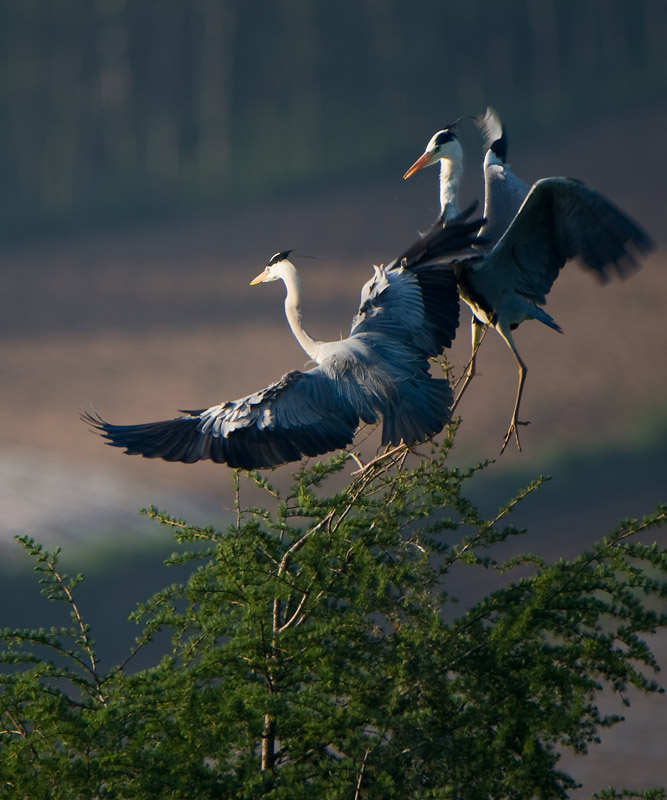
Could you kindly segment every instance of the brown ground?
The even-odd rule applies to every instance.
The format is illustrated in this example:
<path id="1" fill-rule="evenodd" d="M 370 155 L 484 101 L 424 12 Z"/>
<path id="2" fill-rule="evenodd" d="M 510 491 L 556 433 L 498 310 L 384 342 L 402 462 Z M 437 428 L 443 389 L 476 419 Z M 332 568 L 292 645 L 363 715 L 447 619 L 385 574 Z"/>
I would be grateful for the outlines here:
<path id="1" fill-rule="evenodd" d="M 182 466 L 129 457 L 105 447 L 78 419 L 78 410 L 92 403 L 110 421 L 135 422 L 171 417 L 177 408 L 196 408 L 253 391 L 306 361 L 283 319 L 281 285 L 248 286 L 273 252 L 290 246 L 323 259 L 296 261 L 303 275 L 305 324 L 318 339 L 345 336 L 371 263 L 395 256 L 436 215 L 436 170 L 427 170 L 404 184 L 400 179 L 324 196 L 302 197 L 123 233 L 80 236 L 63 241 L 23 245 L 3 254 L 0 275 L 0 328 L 4 345 L 0 353 L 0 498 L 3 508 L 0 543 L 19 531 L 49 540 L 132 527 L 136 508 L 153 502 L 196 521 L 206 521 L 231 499 L 225 468 L 209 464 Z M 658 109 L 633 121 L 595 123 L 566 134 L 551 148 L 514 155 L 513 166 L 527 180 L 550 174 L 574 175 L 597 187 L 644 224 L 662 246 L 637 275 L 602 288 L 574 265 L 564 271 L 550 295 L 548 309 L 566 332 L 562 337 L 538 323 L 528 323 L 517 333 L 517 342 L 530 370 L 522 409 L 533 425 L 523 433 L 524 455 L 510 448 L 495 469 L 501 474 L 519 464 L 534 464 L 536 475 L 554 450 L 576 453 L 609 441 L 633 442 L 652 420 L 667 411 L 667 257 L 663 201 L 667 154 L 664 144 L 667 110 Z M 460 408 L 463 421 L 456 456 L 464 465 L 497 454 L 513 403 L 517 374 L 512 355 L 492 332 L 484 343 L 479 374 Z M 594 784 L 603 786 L 628 775 L 646 785 L 660 778 L 667 738 L 665 706 L 650 698 L 630 716 L 649 724 L 652 736 L 634 739 L 625 725 L 607 740 L 612 745 Z M 640 485 L 629 474 L 621 489 L 590 512 L 596 518 L 610 506 L 615 516 L 646 513 L 667 497 L 667 471 Z M 463 310 L 461 333 L 450 359 L 459 370 L 469 357 L 468 311 Z M 474 166 L 466 195 L 481 195 Z M 397 177 L 408 165 L 396 164 Z"/>

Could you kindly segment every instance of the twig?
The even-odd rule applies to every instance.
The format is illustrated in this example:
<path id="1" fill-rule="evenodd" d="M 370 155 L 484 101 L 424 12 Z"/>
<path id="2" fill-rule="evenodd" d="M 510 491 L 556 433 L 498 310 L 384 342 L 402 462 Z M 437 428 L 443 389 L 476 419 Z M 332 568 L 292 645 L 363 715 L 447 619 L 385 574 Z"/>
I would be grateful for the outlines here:
<path id="1" fill-rule="evenodd" d="M 378 463 L 388 458 L 393 456 L 398 452 L 404 450 L 409 451 L 409 448 L 403 442 L 397 446 L 393 448 L 385 450 L 385 452 L 376 456 L 358 471 L 352 473 L 352 476 L 358 475 L 365 472 Z"/>
<path id="2" fill-rule="evenodd" d="M 359 800 L 361 787 L 365 770 L 367 760 L 370 750 L 368 747 L 365 752 L 359 772 L 356 789 L 355 791 L 354 800 Z"/>

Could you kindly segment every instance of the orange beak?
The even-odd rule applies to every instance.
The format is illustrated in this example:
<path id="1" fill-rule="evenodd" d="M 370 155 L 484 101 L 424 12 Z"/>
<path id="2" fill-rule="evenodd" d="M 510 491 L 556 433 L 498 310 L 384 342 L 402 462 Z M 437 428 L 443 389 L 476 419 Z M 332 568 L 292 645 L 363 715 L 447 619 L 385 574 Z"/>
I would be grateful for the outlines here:
<path id="1" fill-rule="evenodd" d="M 251 286 L 254 285 L 258 284 L 264 281 L 268 275 L 268 267 L 266 267 L 263 272 L 254 278 L 250 283 Z"/>
<path id="2" fill-rule="evenodd" d="M 431 163 L 432 153 L 427 151 L 422 154 L 417 160 L 408 170 L 404 175 L 403 178 L 406 179 L 413 175 L 417 171 Z"/>

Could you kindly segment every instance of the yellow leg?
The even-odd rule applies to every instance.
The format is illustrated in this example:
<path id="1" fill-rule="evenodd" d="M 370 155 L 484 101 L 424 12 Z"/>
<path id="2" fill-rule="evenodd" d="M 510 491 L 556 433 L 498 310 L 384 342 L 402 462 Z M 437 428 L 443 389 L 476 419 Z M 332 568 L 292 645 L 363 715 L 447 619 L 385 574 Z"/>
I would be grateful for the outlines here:
<path id="1" fill-rule="evenodd" d="M 467 368 L 464 382 L 455 399 L 450 413 L 453 414 L 462 396 L 475 374 L 476 370 L 476 355 L 488 327 L 482 323 L 473 315 L 471 319 L 472 354 L 469 362 Z"/>
<path id="2" fill-rule="evenodd" d="M 516 399 L 510 425 L 504 440 L 500 453 L 503 453 L 510 439 L 514 436 L 519 451 L 521 451 L 521 446 L 518 431 L 518 426 L 531 424 L 527 421 L 519 421 L 518 416 L 522 394 L 527 374 L 527 367 L 521 358 L 514 344 L 510 330 L 504 330 L 499 327 L 497 329 L 499 333 L 509 346 L 514 356 L 519 368 L 519 381 Z"/>

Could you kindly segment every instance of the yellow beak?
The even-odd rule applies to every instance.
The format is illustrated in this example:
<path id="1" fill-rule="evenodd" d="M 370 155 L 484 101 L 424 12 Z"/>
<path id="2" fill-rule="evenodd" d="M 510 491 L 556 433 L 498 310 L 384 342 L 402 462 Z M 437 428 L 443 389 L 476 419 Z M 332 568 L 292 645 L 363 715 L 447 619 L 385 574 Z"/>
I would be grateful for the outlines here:
<path id="1" fill-rule="evenodd" d="M 250 283 L 251 286 L 258 284 L 266 280 L 268 276 L 268 267 L 266 267 L 263 272 L 254 278 Z"/>

